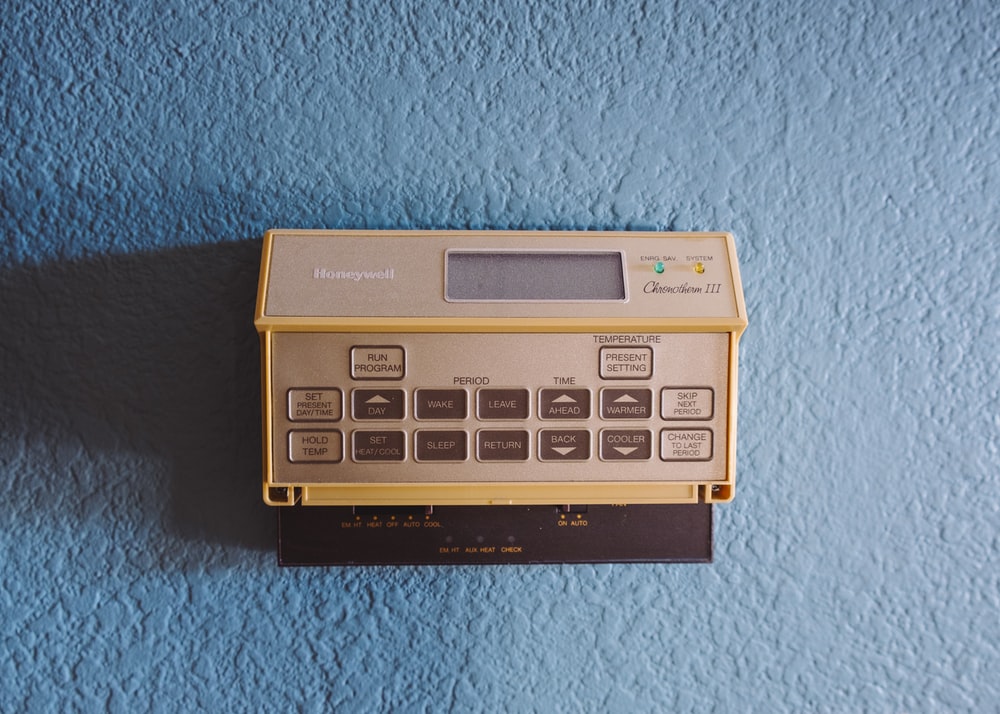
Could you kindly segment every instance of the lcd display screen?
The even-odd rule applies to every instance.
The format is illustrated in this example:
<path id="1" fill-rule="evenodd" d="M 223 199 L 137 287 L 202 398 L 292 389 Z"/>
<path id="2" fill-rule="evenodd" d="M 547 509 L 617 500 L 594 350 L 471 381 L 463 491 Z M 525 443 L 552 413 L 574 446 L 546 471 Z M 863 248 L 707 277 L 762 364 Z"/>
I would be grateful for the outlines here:
<path id="1" fill-rule="evenodd" d="M 446 300 L 454 301 L 625 301 L 626 295 L 622 253 L 618 252 L 484 251 L 447 251 L 446 256 Z"/>

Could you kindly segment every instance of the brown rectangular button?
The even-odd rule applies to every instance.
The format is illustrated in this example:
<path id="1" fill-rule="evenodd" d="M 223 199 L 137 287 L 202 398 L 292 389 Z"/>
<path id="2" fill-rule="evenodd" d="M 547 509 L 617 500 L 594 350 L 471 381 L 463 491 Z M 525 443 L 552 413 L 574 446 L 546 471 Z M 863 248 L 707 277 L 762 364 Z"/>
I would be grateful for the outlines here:
<path id="1" fill-rule="evenodd" d="M 542 461 L 584 461 L 590 459 L 590 432 L 584 429 L 544 429 L 539 432 L 539 445 L 538 458 Z"/>
<path id="2" fill-rule="evenodd" d="M 415 433 L 415 453 L 417 461 L 441 461 L 450 462 L 465 461 L 468 457 L 468 434 L 461 430 L 420 430 Z"/>
<path id="3" fill-rule="evenodd" d="M 529 453 L 529 435 L 527 431 L 521 430 L 482 430 L 478 432 L 477 455 L 478 460 L 482 462 L 507 461 L 524 461 L 528 459 Z"/>
<path id="4" fill-rule="evenodd" d="M 478 418 L 482 420 L 519 420 L 528 418 L 529 408 L 529 393 L 527 389 L 480 389 L 477 394 L 477 410 Z"/>
<path id="5" fill-rule="evenodd" d="M 353 461 L 358 462 L 384 462 L 401 461 L 405 460 L 406 434 L 402 431 L 359 431 L 353 432 Z"/>
<path id="6" fill-rule="evenodd" d="M 652 452 L 652 435 L 650 431 L 645 429 L 606 429 L 601 432 L 600 458 L 605 461 L 649 460 Z"/>
<path id="7" fill-rule="evenodd" d="M 354 420 L 400 420 L 404 418 L 405 406 L 404 391 L 399 389 L 355 389 L 352 393 L 352 408 Z"/>
<path id="8" fill-rule="evenodd" d="M 415 415 L 418 420 L 465 420 L 468 414 L 468 403 L 466 391 L 461 389 L 417 389 L 415 395 Z"/>
<path id="9" fill-rule="evenodd" d="M 547 420 L 576 420 L 589 419 L 591 408 L 590 389 L 572 389 L 546 388 L 539 391 L 539 418 Z"/>
<path id="10" fill-rule="evenodd" d="M 649 419 L 652 415 L 652 391 L 645 388 L 606 388 L 601 390 L 601 418 L 608 420 Z"/>

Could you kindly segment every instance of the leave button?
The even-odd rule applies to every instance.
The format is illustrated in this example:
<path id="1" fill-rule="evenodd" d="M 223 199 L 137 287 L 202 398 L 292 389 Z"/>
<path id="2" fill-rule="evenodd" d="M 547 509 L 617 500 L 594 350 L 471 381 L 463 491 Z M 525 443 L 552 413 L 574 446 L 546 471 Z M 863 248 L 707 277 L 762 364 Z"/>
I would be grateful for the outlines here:
<path id="1" fill-rule="evenodd" d="M 527 389 L 480 389 L 477 394 L 477 415 L 480 420 L 498 419 L 503 420 L 522 420 L 528 417 L 529 405 L 529 394 Z"/>

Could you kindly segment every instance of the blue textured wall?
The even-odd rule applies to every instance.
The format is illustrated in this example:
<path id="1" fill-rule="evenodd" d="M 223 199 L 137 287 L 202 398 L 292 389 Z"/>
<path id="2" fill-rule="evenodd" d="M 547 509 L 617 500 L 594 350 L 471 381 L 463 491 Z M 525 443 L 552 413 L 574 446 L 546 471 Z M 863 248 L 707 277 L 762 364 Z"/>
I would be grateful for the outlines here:
<path id="1" fill-rule="evenodd" d="M 604 3 L 596 2 L 414 3 L 212 3 L 190 0 L 144 3 L 8 0 L 0 10 L 0 418 L 0 649 L 0 711 L 261 709 L 601 711 L 997 711 L 1000 700 L 1000 511 L 999 504 L 1000 5 L 990 0 L 939 2 Z M 737 500 L 716 509 L 716 562 L 709 566 L 393 568 L 279 571 L 275 564 L 273 514 L 259 503 L 258 356 L 251 320 L 261 233 L 270 227 L 731 229 L 737 236 L 751 321 L 743 343 Z"/>

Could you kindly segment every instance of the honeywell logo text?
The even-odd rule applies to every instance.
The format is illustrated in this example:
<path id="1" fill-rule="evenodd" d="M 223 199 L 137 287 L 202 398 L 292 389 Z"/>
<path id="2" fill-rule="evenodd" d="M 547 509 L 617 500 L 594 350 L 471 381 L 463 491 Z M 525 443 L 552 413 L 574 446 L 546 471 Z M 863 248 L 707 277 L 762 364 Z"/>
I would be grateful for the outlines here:
<path id="1" fill-rule="evenodd" d="M 313 270 L 313 279 L 338 280 L 346 280 L 358 282 L 364 280 L 394 280 L 394 268 L 388 268 L 376 271 L 352 271 L 330 270 L 318 267 Z"/>

